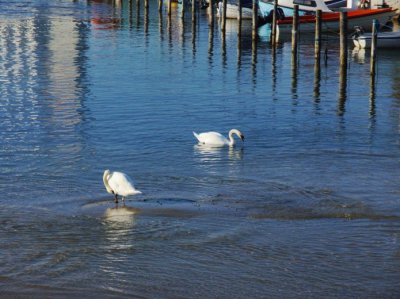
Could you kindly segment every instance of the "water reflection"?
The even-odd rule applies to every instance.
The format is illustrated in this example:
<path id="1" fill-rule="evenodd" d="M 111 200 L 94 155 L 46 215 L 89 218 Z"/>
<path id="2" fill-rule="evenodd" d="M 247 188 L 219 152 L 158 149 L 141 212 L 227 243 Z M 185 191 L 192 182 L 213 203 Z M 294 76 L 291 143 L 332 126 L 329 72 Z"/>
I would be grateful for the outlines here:
<path id="1" fill-rule="evenodd" d="M 352 51 L 352 56 L 355 61 L 360 64 L 364 64 L 365 62 L 365 49 L 354 48 Z"/>
<path id="2" fill-rule="evenodd" d="M 298 64 L 297 53 L 295 54 L 296 51 L 295 50 L 293 54 L 292 52 L 291 69 L 291 90 L 293 102 L 293 105 L 297 105 L 298 96 L 297 94 L 298 76 L 298 72 L 297 67 L 298 69 Z"/>
<path id="3" fill-rule="evenodd" d="M 131 207 L 125 206 L 126 205 L 122 206 L 118 206 L 111 208 L 107 208 L 104 214 L 106 227 L 107 226 L 111 228 L 119 228 L 122 226 L 125 228 L 130 228 L 134 227 L 135 223 L 135 215 L 139 213 L 139 209 Z"/>
<path id="4" fill-rule="evenodd" d="M 257 72 L 257 41 L 258 40 L 254 39 L 252 41 L 252 56 L 251 65 L 252 77 L 252 81 L 255 87 L 256 84 Z"/>
<path id="5" fill-rule="evenodd" d="M 370 119 L 374 124 L 375 122 L 376 110 L 375 112 L 376 107 L 375 100 L 376 96 L 375 77 L 376 76 L 370 76 L 370 88 L 369 107 Z"/>
<path id="6" fill-rule="evenodd" d="M 212 22 L 211 24 L 210 22 L 208 33 L 208 60 L 210 67 L 212 64 L 213 60 L 214 36 L 214 22 Z"/>
<path id="7" fill-rule="evenodd" d="M 45 163 L 60 166 L 58 156 L 67 154 L 73 163 L 80 159 L 86 138 L 83 134 L 84 123 L 91 118 L 87 115 L 91 113 L 84 102 L 90 92 L 90 86 L 87 76 L 87 52 L 89 48 L 87 41 L 89 27 L 86 22 L 73 20 L 65 21 L 50 18 L 45 14 L 38 13 L 35 17 L 29 20 L 16 20 L 13 24 L 0 24 L 0 40 L 4 43 L 0 48 L 0 57 L 6 57 L 5 61 L 0 62 L 0 74 L 2 82 L 0 89 L 2 98 L 1 109 L 4 113 L 1 128 L 4 124 L 8 129 L 0 129 L 8 137 L 3 139 L 5 147 L 9 141 L 14 148 L 20 144 L 20 150 L 34 151 L 49 155 Z M 40 163 L 40 159 L 29 159 L 25 165 L 28 171 L 31 164 Z M 65 160 L 61 162 L 62 166 L 68 168 L 72 165 Z M 22 160 L 27 156 L 16 155 Z M 56 172 L 63 170 L 57 167 Z"/>
<path id="8" fill-rule="evenodd" d="M 320 100 L 320 92 L 321 70 L 320 59 L 318 58 L 319 59 L 315 59 L 314 70 L 314 86 L 313 90 L 314 94 L 314 102 L 317 104 L 319 104 Z"/>
<path id="9" fill-rule="evenodd" d="M 208 162 L 219 161 L 225 158 L 226 156 L 226 152 L 228 152 L 227 156 L 228 156 L 229 160 L 242 160 L 244 151 L 243 147 L 215 147 L 207 145 L 200 144 L 196 144 L 194 147 L 195 152 L 199 154 L 200 160 L 203 162 Z"/>
<path id="10" fill-rule="evenodd" d="M 90 3 L 92 11 L 91 23 L 95 29 L 113 29 L 120 26 L 122 22 L 121 13 L 122 13 L 121 8 L 117 10 L 115 6 L 111 5 L 110 1 L 91 1 Z"/>
<path id="11" fill-rule="evenodd" d="M 346 65 L 342 65 L 340 66 L 339 77 L 339 90 L 338 105 L 338 109 L 337 111 L 339 116 L 340 116 L 344 115 L 345 111 L 345 104 L 347 97 L 347 67 Z"/>

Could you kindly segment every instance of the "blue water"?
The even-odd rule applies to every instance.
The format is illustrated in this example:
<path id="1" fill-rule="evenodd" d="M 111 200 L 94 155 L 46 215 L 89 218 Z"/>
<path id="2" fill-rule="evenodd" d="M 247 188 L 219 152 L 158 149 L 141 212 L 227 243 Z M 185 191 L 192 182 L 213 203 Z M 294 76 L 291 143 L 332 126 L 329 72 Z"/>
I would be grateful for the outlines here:
<path id="1" fill-rule="evenodd" d="M 211 28 L 209 11 L 201 10 L 193 28 L 189 7 L 183 23 L 178 5 L 174 3 L 170 21 L 164 7 L 160 21 L 156 0 L 149 1 L 149 16 L 144 15 L 144 3 L 129 5 L 129 1 L 48 1 L 0 1 L 0 192 L 0 251 L 0 293 L 7 297 L 130 297 L 151 298 L 380 297 L 399 298 L 400 264 L 400 51 L 379 51 L 375 86 L 369 83 L 369 51 L 355 51 L 350 42 L 347 80 L 339 80 L 339 40 L 335 35 L 324 36 L 323 53 L 327 50 L 327 60 L 322 60 L 319 78 L 315 75 L 313 37 L 301 35 L 297 69 L 292 66 L 290 38 L 283 39 L 274 55 L 268 40 L 268 27 L 259 28 L 259 43 L 252 45 L 250 24 L 245 23 L 239 49 L 236 21 L 228 21 L 226 39 L 222 39 L 218 19 Z M 134 179 L 135 187 L 144 193 L 115 206 L 112 195 L 106 192 L 101 178 L 105 169 L 123 171 Z M 238 139 L 236 147 L 216 149 L 198 146 L 191 132 L 218 131 L 226 135 L 231 128 L 240 129 L 246 137 L 243 145 Z"/>

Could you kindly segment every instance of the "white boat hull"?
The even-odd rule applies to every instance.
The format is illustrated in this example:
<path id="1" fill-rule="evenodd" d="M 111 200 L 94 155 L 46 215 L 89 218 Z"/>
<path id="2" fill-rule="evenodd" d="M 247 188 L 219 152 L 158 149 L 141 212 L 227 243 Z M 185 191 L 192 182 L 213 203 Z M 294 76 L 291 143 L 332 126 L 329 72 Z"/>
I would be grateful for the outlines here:
<path id="1" fill-rule="evenodd" d="M 229 19 L 238 19 L 239 15 L 238 10 L 238 6 L 236 5 L 231 4 L 227 4 L 226 18 Z M 252 9 L 247 8 L 243 7 L 242 10 L 242 19 L 252 19 Z M 219 1 L 217 11 L 217 15 L 218 17 L 222 17 L 223 9 L 223 3 Z"/>
<path id="2" fill-rule="evenodd" d="M 379 32 L 377 36 L 377 42 L 376 47 L 379 48 L 400 48 L 400 32 Z M 353 42 L 356 47 L 362 49 L 371 47 L 372 34 L 370 33 L 366 33 L 361 35 L 354 38 L 353 37 Z"/>
<path id="3" fill-rule="evenodd" d="M 229 19 L 238 19 L 239 15 L 238 9 L 238 5 L 234 4 L 227 3 L 227 7 L 226 18 Z M 273 8 L 270 3 L 265 3 L 261 1 L 259 1 L 258 10 L 258 16 L 262 18 L 268 15 L 269 11 Z M 251 8 L 246 7 L 242 7 L 242 19 L 252 19 L 253 12 Z M 223 3 L 219 1 L 217 8 L 217 15 L 218 17 L 222 17 L 223 9 Z"/>
<path id="4" fill-rule="evenodd" d="M 372 24 L 374 19 L 379 21 L 380 24 L 385 24 L 395 15 L 394 11 L 388 11 L 377 14 L 373 14 L 356 17 L 352 18 L 348 17 L 348 29 L 355 28 L 353 27 L 359 26 L 369 31 L 371 30 Z M 329 20 L 322 20 L 322 31 L 327 32 L 340 32 L 339 19 L 331 19 Z M 311 33 L 315 31 L 315 22 L 299 22 L 299 31 L 302 32 Z M 292 23 L 278 23 L 280 33 L 291 33 L 292 29 Z"/>

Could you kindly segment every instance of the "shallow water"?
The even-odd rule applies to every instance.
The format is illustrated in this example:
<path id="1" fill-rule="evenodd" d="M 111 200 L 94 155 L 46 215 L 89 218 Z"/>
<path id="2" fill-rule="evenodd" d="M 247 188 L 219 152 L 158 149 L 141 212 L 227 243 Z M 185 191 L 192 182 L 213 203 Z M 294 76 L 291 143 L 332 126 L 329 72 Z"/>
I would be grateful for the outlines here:
<path id="1" fill-rule="evenodd" d="M 338 64 L 338 38 L 325 35 L 323 49 L 327 49 L 327 61 L 322 63 L 319 78 L 314 74 L 313 37 L 301 36 L 297 72 L 292 71 L 290 38 L 284 38 L 274 57 L 268 42 L 266 26 L 259 29 L 260 40 L 253 49 L 249 24 L 244 25 L 240 51 L 238 46 L 236 22 L 228 22 L 225 45 L 216 19 L 213 29 L 208 26 L 209 17 L 205 9 L 199 12 L 194 35 L 189 10 L 182 25 L 179 6 L 174 5 L 170 22 L 164 9 L 160 22 L 156 1 L 150 1 L 149 16 L 145 18 L 143 2 L 138 10 L 135 3 L 113 6 L 111 2 L 61 1 L 0 1 L 0 166 L 0 220 L 2 228 L 0 232 L 0 292 L 6 296 L 97 297 L 192 298 L 298 297 L 398 297 L 400 276 L 400 139 L 400 52 L 379 51 L 378 70 L 375 87 L 369 84 L 369 51 L 355 51 L 350 44 L 347 89 L 341 89 Z M 144 193 L 116 207 L 102 184 L 103 170 L 108 169 L 124 171 L 134 178 L 136 187 Z M 192 133 L 213 130 L 226 134 L 233 127 L 240 129 L 246 137 L 245 143 L 232 148 L 215 149 L 197 146 Z"/>

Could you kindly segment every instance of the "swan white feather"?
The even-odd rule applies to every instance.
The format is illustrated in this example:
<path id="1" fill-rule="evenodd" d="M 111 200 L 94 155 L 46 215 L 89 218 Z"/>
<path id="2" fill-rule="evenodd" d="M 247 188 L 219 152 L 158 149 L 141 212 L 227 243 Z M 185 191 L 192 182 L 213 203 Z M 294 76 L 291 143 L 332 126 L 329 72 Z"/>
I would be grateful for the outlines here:
<path id="1" fill-rule="evenodd" d="M 140 194 L 143 193 L 135 188 L 132 179 L 127 175 L 121 172 L 113 171 L 115 172 L 110 172 L 110 170 L 105 170 L 103 176 L 103 182 L 108 193 L 114 194 L 116 204 L 118 201 L 118 195 L 122 196 L 122 200 L 124 201 L 125 197 L 132 195 Z"/>
<path id="2" fill-rule="evenodd" d="M 193 132 L 194 135 L 201 144 L 209 145 L 214 146 L 232 146 L 236 143 L 233 137 L 234 134 L 238 136 L 243 142 L 244 140 L 244 136 L 240 131 L 236 129 L 231 129 L 233 130 L 230 130 L 228 135 L 229 139 L 228 139 L 221 134 L 220 133 L 211 131 L 212 132 L 206 132 L 198 134 L 195 132 Z"/>

